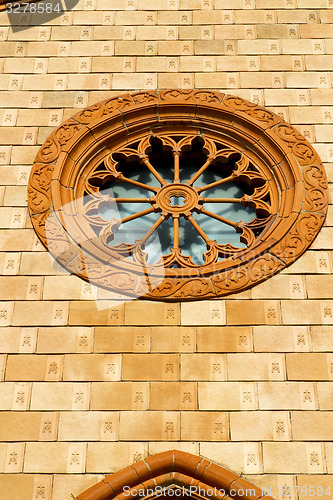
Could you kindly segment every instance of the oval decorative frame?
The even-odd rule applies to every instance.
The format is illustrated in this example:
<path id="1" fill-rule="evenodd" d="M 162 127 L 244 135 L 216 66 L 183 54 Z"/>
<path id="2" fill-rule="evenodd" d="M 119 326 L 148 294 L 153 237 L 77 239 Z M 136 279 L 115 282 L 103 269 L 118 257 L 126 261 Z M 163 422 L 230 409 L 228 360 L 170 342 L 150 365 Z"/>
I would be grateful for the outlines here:
<path id="1" fill-rule="evenodd" d="M 113 97 L 79 112 L 56 128 L 43 144 L 35 159 L 28 186 L 28 205 L 33 226 L 42 242 L 50 252 L 67 270 L 94 284 L 131 297 L 169 301 L 217 298 L 249 288 L 267 279 L 295 261 L 311 244 L 323 224 L 327 209 L 327 182 L 324 168 L 316 151 L 296 129 L 271 111 L 238 97 L 211 91 L 175 90 L 140 92 Z M 89 172 L 86 165 L 95 164 L 117 145 L 149 133 L 175 129 L 198 135 L 207 130 L 235 148 L 255 163 L 259 163 L 275 194 L 274 208 L 271 221 L 251 245 L 235 255 L 206 267 L 182 269 L 161 265 L 138 267 L 127 259 L 119 258 L 110 247 L 102 243 L 90 227 L 77 202 L 76 195 L 82 192 L 84 181 Z"/>

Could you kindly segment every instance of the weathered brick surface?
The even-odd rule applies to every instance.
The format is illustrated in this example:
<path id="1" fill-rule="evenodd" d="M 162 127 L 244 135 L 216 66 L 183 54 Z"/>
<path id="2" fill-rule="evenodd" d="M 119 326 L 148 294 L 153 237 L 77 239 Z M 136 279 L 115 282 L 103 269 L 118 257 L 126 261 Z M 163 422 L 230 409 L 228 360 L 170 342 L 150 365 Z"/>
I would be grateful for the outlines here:
<path id="1" fill-rule="evenodd" d="M 99 481 L 103 473 L 111 473 L 150 454 L 175 448 L 202 455 L 248 477 L 261 488 L 272 488 L 271 496 L 304 500 L 317 497 L 332 484 L 333 466 L 332 428 L 333 402 L 333 368 L 332 205 L 320 235 L 302 258 L 278 275 L 247 292 L 221 300 L 169 304 L 136 301 L 124 303 L 107 300 L 97 306 L 92 288 L 55 265 L 36 237 L 27 216 L 27 184 L 33 158 L 53 128 L 84 107 L 126 91 L 174 87 L 211 89 L 230 92 L 270 108 L 292 123 L 316 147 L 325 164 L 331 188 L 333 181 L 333 23 L 332 0 L 231 0 L 80 0 L 74 9 L 42 26 L 35 25 L 13 33 L 6 13 L 0 13 L 0 408 L 0 491 L 12 500 L 28 499 L 67 500 Z M 298 494 L 288 497 L 286 488 L 303 487 Z"/>

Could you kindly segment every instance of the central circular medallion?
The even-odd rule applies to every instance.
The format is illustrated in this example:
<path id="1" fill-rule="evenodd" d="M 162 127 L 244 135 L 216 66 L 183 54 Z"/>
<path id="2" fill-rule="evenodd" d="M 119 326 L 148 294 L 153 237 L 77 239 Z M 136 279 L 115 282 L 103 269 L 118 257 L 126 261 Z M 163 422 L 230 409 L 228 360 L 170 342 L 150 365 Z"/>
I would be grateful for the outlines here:
<path id="1" fill-rule="evenodd" d="M 156 197 L 156 201 L 161 210 L 166 212 L 170 214 L 184 214 L 192 211 L 199 201 L 199 196 L 197 192 L 193 187 L 180 183 L 172 183 L 164 186 L 157 192 Z M 175 198 L 178 199 L 175 204 Z"/>

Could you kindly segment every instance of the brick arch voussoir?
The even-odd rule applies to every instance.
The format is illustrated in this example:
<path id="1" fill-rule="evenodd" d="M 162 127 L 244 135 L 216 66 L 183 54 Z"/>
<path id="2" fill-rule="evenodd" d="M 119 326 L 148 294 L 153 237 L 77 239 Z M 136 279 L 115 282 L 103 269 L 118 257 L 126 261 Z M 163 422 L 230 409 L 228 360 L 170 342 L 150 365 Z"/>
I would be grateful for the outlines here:
<path id="1" fill-rule="evenodd" d="M 272 497 L 264 495 L 262 491 L 244 478 L 225 468 L 204 458 L 177 450 L 172 450 L 159 453 L 142 460 L 111 475 L 107 475 L 103 480 L 77 496 L 74 500 L 134 500 L 138 498 L 145 500 L 139 490 L 154 490 L 158 487 L 168 487 L 173 485 L 184 488 L 190 491 L 191 486 L 201 490 L 202 495 L 210 500 L 220 500 L 230 498 L 234 500 L 273 500 Z"/>

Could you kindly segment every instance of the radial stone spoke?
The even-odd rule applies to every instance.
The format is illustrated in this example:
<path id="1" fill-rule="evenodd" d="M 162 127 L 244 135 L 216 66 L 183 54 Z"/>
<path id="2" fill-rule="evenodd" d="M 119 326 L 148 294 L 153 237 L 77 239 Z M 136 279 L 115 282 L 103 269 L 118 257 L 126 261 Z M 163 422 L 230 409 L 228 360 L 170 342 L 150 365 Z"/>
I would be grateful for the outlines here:
<path id="1" fill-rule="evenodd" d="M 203 209 L 199 212 L 208 216 L 226 224 L 235 228 L 235 229 L 238 227 L 238 223 L 236 223 L 230 220 L 218 215 L 204 209 Z"/>
<path id="2" fill-rule="evenodd" d="M 161 184 L 161 185 L 165 184 L 165 182 L 163 178 L 161 176 L 151 164 L 148 158 L 146 158 L 142 160 L 143 162 L 147 167 L 150 171 Z"/>
<path id="3" fill-rule="evenodd" d="M 210 238 L 206 235 L 206 234 L 200 227 L 196 221 L 194 220 L 192 214 L 188 219 L 190 222 L 207 244 L 210 244 L 211 242 Z"/>
<path id="4" fill-rule="evenodd" d="M 151 235 L 160 225 L 165 219 L 163 216 L 160 216 L 160 217 L 147 232 L 140 240 L 140 243 L 143 244 Z"/>
<path id="5" fill-rule="evenodd" d="M 110 198 L 109 202 L 124 203 L 149 203 L 149 198 Z"/>
<path id="6" fill-rule="evenodd" d="M 179 217 L 174 217 L 173 219 L 173 223 L 174 239 L 173 248 L 179 248 Z"/>
<path id="7" fill-rule="evenodd" d="M 196 181 L 199 176 L 203 173 L 212 162 L 213 158 L 209 158 L 201 168 L 194 174 L 190 180 L 186 181 L 186 184 L 191 185 Z"/>
<path id="8" fill-rule="evenodd" d="M 121 223 L 125 223 L 138 218 L 141 217 L 142 217 L 150 213 L 154 212 L 154 208 L 152 207 L 150 208 L 133 214 L 121 219 Z"/>
<path id="9" fill-rule="evenodd" d="M 151 191 L 155 193 L 157 192 L 158 188 L 153 187 L 149 185 L 147 185 L 138 181 L 133 180 L 126 177 L 122 177 L 122 181 L 129 183 L 147 190 Z"/>
<path id="10" fill-rule="evenodd" d="M 197 189 L 200 194 L 202 191 L 210 189 L 219 185 L 225 184 L 225 183 L 229 182 L 235 178 L 232 176 L 230 176 L 226 178 L 220 180 L 206 185 Z"/>
<path id="11" fill-rule="evenodd" d="M 174 182 L 176 183 L 180 182 L 179 167 L 179 162 L 180 154 L 178 151 L 174 151 Z"/>
<path id="12" fill-rule="evenodd" d="M 242 199 L 238 198 L 203 198 L 203 203 L 242 203 Z"/>

